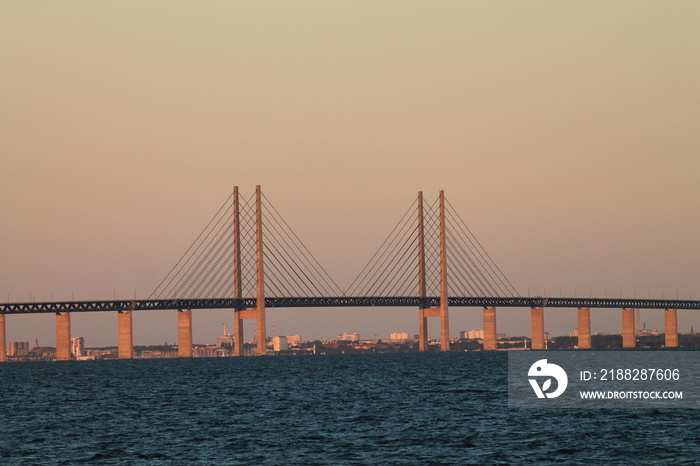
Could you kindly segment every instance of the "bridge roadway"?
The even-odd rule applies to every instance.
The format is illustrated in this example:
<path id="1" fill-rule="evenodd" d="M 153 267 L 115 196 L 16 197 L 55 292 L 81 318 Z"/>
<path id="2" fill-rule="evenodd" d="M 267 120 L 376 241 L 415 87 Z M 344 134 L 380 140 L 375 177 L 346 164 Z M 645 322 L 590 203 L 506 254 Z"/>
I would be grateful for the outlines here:
<path id="1" fill-rule="evenodd" d="M 212 299 L 121 300 L 91 301 L 43 302 L 8 303 L 0 304 L 0 314 L 21 314 L 112 311 L 147 310 L 232 309 L 252 309 L 256 307 L 256 298 L 232 299 Z M 700 301 L 688 300 L 619 299 L 597 298 L 487 297 L 450 297 L 448 303 L 450 307 L 476 307 L 573 308 L 600 308 L 619 309 L 623 308 L 646 309 L 675 309 L 700 310 Z M 265 298 L 265 308 L 354 307 L 403 307 L 424 308 L 437 307 L 440 303 L 440 297 L 342 297 L 303 297 L 283 298 L 269 297 Z"/>

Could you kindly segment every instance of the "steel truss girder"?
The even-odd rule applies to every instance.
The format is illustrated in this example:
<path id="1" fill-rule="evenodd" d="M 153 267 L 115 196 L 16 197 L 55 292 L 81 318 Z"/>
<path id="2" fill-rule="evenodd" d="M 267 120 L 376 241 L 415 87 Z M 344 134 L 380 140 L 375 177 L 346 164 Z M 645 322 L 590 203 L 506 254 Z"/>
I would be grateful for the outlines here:
<path id="1" fill-rule="evenodd" d="M 223 298 L 219 299 L 136 300 L 45 302 L 13 303 L 0 304 L 0 314 L 21 314 L 112 311 L 145 310 L 219 309 L 252 309 L 256 307 L 256 298 L 233 299 Z M 448 303 L 450 307 L 509 307 L 590 308 L 600 308 L 617 309 L 625 308 L 648 309 L 679 309 L 700 310 L 700 301 L 686 300 L 616 299 L 587 298 L 491 297 L 450 297 Z M 342 297 L 293 297 L 289 298 L 271 297 L 265 298 L 265 307 L 274 308 L 334 307 L 413 307 L 426 308 L 440 306 L 440 297 Z"/>

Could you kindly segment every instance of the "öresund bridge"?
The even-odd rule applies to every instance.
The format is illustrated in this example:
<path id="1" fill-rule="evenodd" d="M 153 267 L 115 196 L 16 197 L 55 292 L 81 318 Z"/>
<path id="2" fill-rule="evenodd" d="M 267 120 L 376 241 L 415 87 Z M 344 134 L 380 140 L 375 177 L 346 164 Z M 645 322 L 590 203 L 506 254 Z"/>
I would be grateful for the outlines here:
<path id="1" fill-rule="evenodd" d="M 428 317 L 440 318 L 440 350 L 450 351 L 449 309 L 453 307 L 483 307 L 484 351 L 497 350 L 496 309 L 500 307 L 531 308 L 531 350 L 545 349 L 544 308 L 578 308 L 578 349 L 591 349 L 591 308 L 621 309 L 623 348 L 635 348 L 635 309 L 659 309 L 665 312 L 665 347 L 678 347 L 677 309 L 700 309 L 700 301 L 678 300 L 521 297 L 466 225 L 441 190 L 438 199 L 425 203 L 421 192 L 351 285 L 344 290 L 338 286 L 257 186 L 254 195 L 242 198 L 237 187 L 148 299 L 99 301 L 29 302 L 0 304 L 0 362 L 6 361 L 6 316 L 15 314 L 56 313 L 56 360 L 71 360 L 70 315 L 75 312 L 118 312 L 118 354 L 120 359 L 133 359 L 133 311 L 178 310 L 178 352 L 181 357 L 192 357 L 192 309 L 231 309 L 234 314 L 234 355 L 244 355 L 243 319 L 255 319 L 257 354 L 265 354 L 267 350 L 265 308 L 356 307 L 406 307 L 418 310 L 420 352 L 428 349 Z"/>

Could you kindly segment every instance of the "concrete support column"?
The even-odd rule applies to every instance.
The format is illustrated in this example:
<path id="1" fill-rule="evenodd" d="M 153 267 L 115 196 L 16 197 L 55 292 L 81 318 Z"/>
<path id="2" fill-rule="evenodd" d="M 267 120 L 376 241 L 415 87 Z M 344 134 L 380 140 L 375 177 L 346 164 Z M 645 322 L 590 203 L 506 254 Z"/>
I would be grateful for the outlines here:
<path id="1" fill-rule="evenodd" d="M 133 346 L 133 331 L 132 311 L 118 311 L 118 359 L 133 359 L 134 355 Z"/>
<path id="2" fill-rule="evenodd" d="M 70 313 L 67 312 L 62 314 L 58 313 L 56 315 L 56 361 L 66 361 L 72 359 L 71 350 L 71 342 Z"/>
<path id="3" fill-rule="evenodd" d="M 674 348 L 678 347 L 678 328 L 677 313 L 677 309 L 665 309 L 665 346 L 668 348 Z"/>
<path id="4" fill-rule="evenodd" d="M 578 308 L 578 349 L 591 349 L 591 335 L 590 312 L 590 308 Z"/>
<path id="5" fill-rule="evenodd" d="M 426 314 L 424 309 L 419 309 L 419 351 L 424 352 L 428 351 L 428 339 L 427 335 L 428 331 L 428 322 Z"/>
<path id="6" fill-rule="evenodd" d="M 178 356 L 182 358 L 187 358 L 192 357 L 192 310 L 182 311 L 181 309 L 178 313 Z"/>
<path id="7" fill-rule="evenodd" d="M 622 344 L 623 348 L 636 348 L 635 321 L 635 310 L 632 308 L 629 309 L 622 309 L 622 336 L 623 342 Z"/>
<path id="8" fill-rule="evenodd" d="M 241 316 L 241 310 L 236 309 L 234 312 L 234 356 L 243 356 L 244 344 L 243 320 Z"/>
<path id="9" fill-rule="evenodd" d="M 497 340 L 496 317 L 496 307 L 488 308 L 484 307 L 483 312 L 484 345 L 484 351 L 493 351 L 497 350 Z"/>
<path id="10" fill-rule="evenodd" d="M 7 350 L 6 333 L 6 329 L 5 314 L 0 314 L 0 362 L 7 362 Z"/>
<path id="11" fill-rule="evenodd" d="M 538 308 L 531 308 L 531 350 L 545 350 L 544 333 L 544 310 L 543 306 Z"/>

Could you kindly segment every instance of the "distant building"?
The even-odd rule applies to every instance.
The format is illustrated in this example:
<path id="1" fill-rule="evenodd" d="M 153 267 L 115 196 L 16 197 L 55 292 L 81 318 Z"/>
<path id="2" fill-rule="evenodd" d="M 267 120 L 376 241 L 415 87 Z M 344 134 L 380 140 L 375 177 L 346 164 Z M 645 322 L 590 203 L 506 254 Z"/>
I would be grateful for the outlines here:
<path id="1" fill-rule="evenodd" d="M 465 339 L 483 339 L 484 337 L 484 331 L 482 330 L 470 330 L 468 331 L 464 331 L 460 332 L 460 338 Z"/>
<path id="2" fill-rule="evenodd" d="M 286 336 L 277 336 L 273 338 L 273 350 L 277 352 L 281 351 L 285 351 L 289 349 L 289 347 L 288 340 Z"/>
<path id="3" fill-rule="evenodd" d="M 217 342 L 216 347 L 219 348 L 232 349 L 234 345 L 234 336 L 228 333 L 227 332 L 227 324 L 223 322 L 223 335 L 217 338 Z"/>
<path id="4" fill-rule="evenodd" d="M 299 345 L 302 341 L 300 336 L 298 335 L 286 335 L 287 341 L 290 346 Z"/>
<path id="5" fill-rule="evenodd" d="M 29 342 L 11 342 L 10 344 L 9 357 L 21 357 L 28 356 L 29 352 Z"/>
<path id="6" fill-rule="evenodd" d="M 358 333 L 346 333 L 338 335 L 337 340 L 340 341 L 359 341 L 360 338 Z"/>
<path id="7" fill-rule="evenodd" d="M 217 338 L 217 342 L 216 346 L 219 348 L 228 347 L 228 348 L 232 348 L 234 344 L 234 339 L 233 335 L 227 334 L 221 336 Z"/>
<path id="8" fill-rule="evenodd" d="M 390 335 L 390 339 L 393 340 L 408 340 L 409 338 L 409 334 L 405 332 L 400 332 L 402 333 L 396 332 L 398 333 L 391 333 Z"/>
<path id="9" fill-rule="evenodd" d="M 85 352 L 84 337 L 75 337 L 71 339 L 71 351 L 74 357 L 79 358 L 85 356 Z"/>

